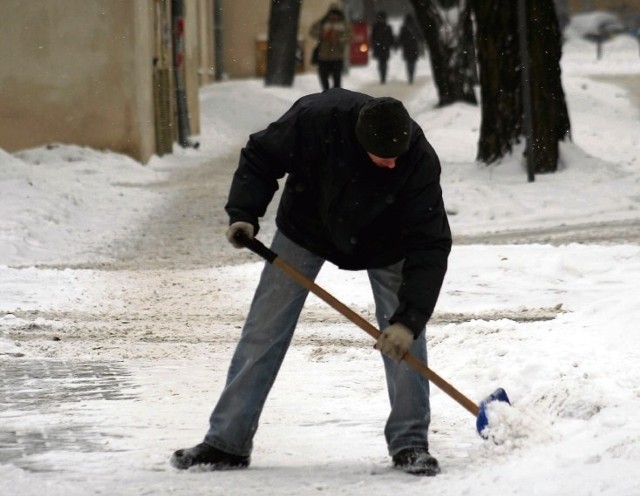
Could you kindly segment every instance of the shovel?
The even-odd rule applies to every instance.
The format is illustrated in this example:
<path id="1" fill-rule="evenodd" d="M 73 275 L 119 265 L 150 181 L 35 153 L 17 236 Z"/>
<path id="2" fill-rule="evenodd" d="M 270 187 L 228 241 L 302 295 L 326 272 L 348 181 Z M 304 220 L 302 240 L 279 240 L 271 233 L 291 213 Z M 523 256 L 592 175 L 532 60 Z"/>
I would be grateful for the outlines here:
<path id="1" fill-rule="evenodd" d="M 241 231 L 236 234 L 235 239 L 244 246 L 261 257 L 269 263 L 277 267 L 283 271 L 295 281 L 328 304 L 375 339 L 377 340 L 382 333 L 377 328 L 337 299 L 284 260 L 258 240 L 254 238 L 250 238 Z M 478 405 L 464 395 L 412 354 L 408 353 L 403 358 L 403 360 L 476 417 L 476 428 L 481 437 L 488 439 L 487 429 L 489 421 L 487 413 L 487 408 L 489 404 L 496 401 L 510 403 L 507 395 L 504 389 L 498 388 Z"/>

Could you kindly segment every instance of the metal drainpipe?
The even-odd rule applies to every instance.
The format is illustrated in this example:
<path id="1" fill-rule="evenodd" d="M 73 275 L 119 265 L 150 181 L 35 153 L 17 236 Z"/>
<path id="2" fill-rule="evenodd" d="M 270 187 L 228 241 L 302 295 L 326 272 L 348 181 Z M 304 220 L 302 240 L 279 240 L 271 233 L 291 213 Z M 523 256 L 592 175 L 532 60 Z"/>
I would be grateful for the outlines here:
<path id="1" fill-rule="evenodd" d="M 199 142 L 193 142 L 189 139 L 190 133 L 190 129 L 184 70 L 185 57 L 184 34 L 184 0 L 172 0 L 171 8 L 172 14 L 173 45 L 173 55 L 176 101 L 178 132 L 178 143 L 184 148 L 189 147 L 198 148 Z"/>
<path id="2" fill-rule="evenodd" d="M 223 24 L 222 19 L 223 15 L 222 0 L 214 0 L 214 46 L 215 68 L 215 80 L 220 82 L 223 78 L 224 70 L 223 43 Z"/>

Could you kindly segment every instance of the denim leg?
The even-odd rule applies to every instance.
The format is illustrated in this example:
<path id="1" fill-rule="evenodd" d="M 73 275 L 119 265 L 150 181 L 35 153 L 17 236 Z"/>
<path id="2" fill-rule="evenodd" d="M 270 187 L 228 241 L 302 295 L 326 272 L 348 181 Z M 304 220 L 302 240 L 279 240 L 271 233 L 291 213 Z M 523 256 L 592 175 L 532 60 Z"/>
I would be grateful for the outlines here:
<path id="1" fill-rule="evenodd" d="M 407 60 L 406 64 L 407 68 L 408 78 L 409 83 L 413 83 L 414 79 L 415 69 L 416 71 L 416 65 L 417 61 L 415 60 Z"/>
<path id="2" fill-rule="evenodd" d="M 403 449 L 413 447 L 428 447 L 428 431 L 430 420 L 429 381 L 403 361 L 399 363 L 383 355 L 391 411 L 385 427 L 385 435 L 388 446 L 389 454 L 393 456 Z M 389 320 L 398 306 L 397 292 L 402 282 L 402 262 L 385 268 L 368 270 L 369 277 L 376 307 L 376 317 L 381 330 L 389 325 Z M 413 343 L 410 352 L 427 364 L 427 356 L 425 330 L 419 336 Z"/>
<path id="3" fill-rule="evenodd" d="M 250 455 L 263 406 L 276 377 L 290 343 L 308 291 L 290 278 L 281 270 L 267 263 L 264 268 L 237 346 L 229 368 L 225 387 L 210 417 L 210 427 L 204 439 L 207 443 L 226 452 L 243 456 Z M 277 230 L 272 245 L 272 250 L 312 280 L 316 278 L 325 260 L 293 243 Z"/>

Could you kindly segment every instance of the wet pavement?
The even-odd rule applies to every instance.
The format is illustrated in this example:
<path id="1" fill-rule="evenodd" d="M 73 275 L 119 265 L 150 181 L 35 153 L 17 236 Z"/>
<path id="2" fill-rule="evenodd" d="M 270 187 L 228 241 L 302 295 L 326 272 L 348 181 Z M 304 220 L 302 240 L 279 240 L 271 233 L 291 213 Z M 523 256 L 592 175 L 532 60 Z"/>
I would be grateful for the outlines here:
<path id="1" fill-rule="evenodd" d="M 51 425 L 45 420 L 48 414 L 58 415 L 63 411 L 73 411 L 74 405 L 89 400 L 119 401 L 135 398 L 135 386 L 131 381 L 129 371 L 121 364 L 101 362 L 18 359 L 1 362 L 2 374 L 0 378 L 0 416 L 3 420 L 0 430 L 0 464 L 10 462 L 28 470 L 37 468 L 26 462 L 26 457 L 51 451 L 64 450 L 88 452 L 105 450 L 105 446 L 96 434 L 96 426 L 79 424 L 72 419 L 63 424 Z M 13 417 L 33 417 L 28 427 L 19 429 L 6 427 Z M 39 427 L 34 426 L 39 424 L 37 417 L 43 417 Z"/>

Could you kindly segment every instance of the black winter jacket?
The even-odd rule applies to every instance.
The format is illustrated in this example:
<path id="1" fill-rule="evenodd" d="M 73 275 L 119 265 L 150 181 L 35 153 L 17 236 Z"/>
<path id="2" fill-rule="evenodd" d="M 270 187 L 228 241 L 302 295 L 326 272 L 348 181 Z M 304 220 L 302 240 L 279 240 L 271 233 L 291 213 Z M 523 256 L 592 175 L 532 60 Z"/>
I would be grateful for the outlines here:
<path id="1" fill-rule="evenodd" d="M 390 55 L 390 51 L 395 43 L 395 38 L 391 26 L 384 21 L 378 21 L 373 25 L 371 37 L 371 42 L 374 58 L 381 59 L 388 59 Z"/>
<path id="2" fill-rule="evenodd" d="M 395 169 L 385 169 L 375 166 L 355 136 L 355 126 L 360 108 L 371 96 L 338 88 L 301 98 L 278 120 L 262 131 L 251 135 L 246 147 L 242 149 L 238 168 L 234 175 L 226 208 L 231 222 L 245 221 L 253 224 L 257 233 L 259 229 L 258 219 L 263 216 L 278 187 L 278 180 L 288 174 L 277 213 L 276 222 L 278 229 L 294 242 L 344 269 L 355 270 L 384 267 L 403 260 L 403 283 L 398 293 L 400 304 L 390 322 L 403 322 L 418 336 L 433 312 L 445 274 L 452 240 L 441 192 L 439 159 L 418 125 L 413 121 L 410 149 L 397 159 Z"/>

